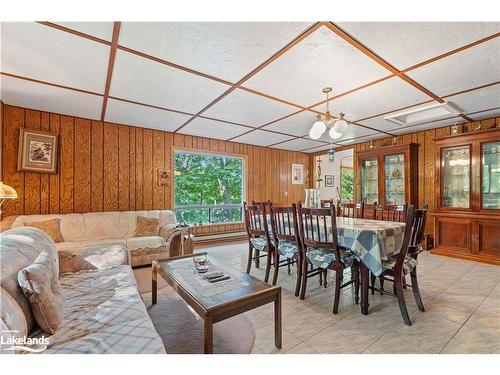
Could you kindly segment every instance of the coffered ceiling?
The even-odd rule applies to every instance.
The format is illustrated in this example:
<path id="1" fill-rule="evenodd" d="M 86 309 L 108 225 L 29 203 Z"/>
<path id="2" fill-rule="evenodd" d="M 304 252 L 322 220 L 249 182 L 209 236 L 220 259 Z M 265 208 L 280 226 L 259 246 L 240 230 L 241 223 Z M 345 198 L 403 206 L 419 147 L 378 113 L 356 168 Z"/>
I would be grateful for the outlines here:
<path id="1" fill-rule="evenodd" d="M 293 23 L 289 22 L 247 23 L 214 22 L 209 23 L 85 22 L 10 22 L 1 24 L 1 99 L 4 103 L 87 118 L 295 151 L 314 152 L 331 147 L 327 135 L 317 140 L 308 139 L 308 132 L 317 114 L 325 111 L 323 87 L 330 86 L 334 89 L 329 104 L 331 113 L 344 112 L 351 123 L 348 130 L 333 145 L 344 145 L 462 122 L 500 115 L 500 23 L 338 23 L 327 22 Z M 383 120 L 390 113 L 419 105 L 446 101 L 454 105 L 461 114 L 436 122 L 425 122 L 402 126 Z"/>

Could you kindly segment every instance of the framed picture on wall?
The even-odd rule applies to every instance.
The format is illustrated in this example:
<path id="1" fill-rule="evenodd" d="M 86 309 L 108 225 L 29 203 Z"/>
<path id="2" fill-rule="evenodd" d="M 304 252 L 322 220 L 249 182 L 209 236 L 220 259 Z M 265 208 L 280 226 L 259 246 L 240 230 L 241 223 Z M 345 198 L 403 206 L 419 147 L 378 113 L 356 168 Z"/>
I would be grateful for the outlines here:
<path id="1" fill-rule="evenodd" d="M 325 175 L 325 187 L 334 187 L 334 176 L 332 175 Z"/>
<path id="2" fill-rule="evenodd" d="M 21 128 L 20 131 L 18 155 L 18 171 L 22 171 L 44 173 L 57 173 L 58 138 L 58 134 L 49 132 Z M 77 149 L 74 157 L 78 157 Z"/>
<path id="3" fill-rule="evenodd" d="M 302 164 L 292 164 L 291 169 L 292 169 L 291 173 L 292 179 L 292 184 L 303 184 L 304 182 L 304 165 Z"/>

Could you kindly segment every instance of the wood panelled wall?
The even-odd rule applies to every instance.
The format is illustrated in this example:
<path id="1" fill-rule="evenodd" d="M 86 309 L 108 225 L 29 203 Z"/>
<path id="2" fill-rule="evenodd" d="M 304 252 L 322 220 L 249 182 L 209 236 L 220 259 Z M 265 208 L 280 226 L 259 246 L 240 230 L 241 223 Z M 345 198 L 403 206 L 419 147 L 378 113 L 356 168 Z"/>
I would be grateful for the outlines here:
<path id="1" fill-rule="evenodd" d="M 4 215 L 36 214 L 163 209 L 172 209 L 173 182 L 167 187 L 159 187 L 156 183 L 157 170 L 165 168 L 171 170 L 173 148 L 186 148 L 211 152 L 237 154 L 245 157 L 247 185 L 246 200 L 269 200 L 284 204 L 303 200 L 304 188 L 308 187 L 310 155 L 304 153 L 281 150 L 179 134 L 124 125 L 114 124 L 11 106 L 2 104 L 2 180 L 16 189 L 20 199 L 4 203 Z M 17 163 L 19 131 L 21 127 L 58 132 L 60 136 L 60 156 L 57 174 L 46 174 L 17 172 Z M 305 185 L 291 185 L 291 163 L 305 164 Z M 244 229 L 242 224 L 214 225 L 196 228 L 195 233 L 206 233 Z"/>
<path id="2" fill-rule="evenodd" d="M 435 201 L 435 163 L 436 163 L 434 139 L 450 134 L 451 123 L 449 126 L 406 134 L 396 137 L 395 144 L 402 144 L 415 143 L 419 144 L 418 155 L 418 198 L 419 206 L 425 203 L 429 205 L 429 209 L 432 213 L 436 206 Z M 496 127 L 500 127 L 500 117 L 496 117 L 475 122 L 468 123 L 462 126 L 464 133 L 476 128 L 479 123 L 482 129 Z M 368 150 L 370 146 L 370 142 L 365 142 L 334 149 L 337 151 L 352 149 L 356 152 Z M 372 141 L 375 148 L 393 144 L 394 137 L 388 137 Z M 355 181 L 354 192 L 354 196 L 356 200 L 360 199 L 358 174 L 354 164 Z M 431 234 L 433 231 L 433 220 L 429 218 L 426 225 L 426 233 Z M 316 156 L 325 152 L 313 154 Z"/>

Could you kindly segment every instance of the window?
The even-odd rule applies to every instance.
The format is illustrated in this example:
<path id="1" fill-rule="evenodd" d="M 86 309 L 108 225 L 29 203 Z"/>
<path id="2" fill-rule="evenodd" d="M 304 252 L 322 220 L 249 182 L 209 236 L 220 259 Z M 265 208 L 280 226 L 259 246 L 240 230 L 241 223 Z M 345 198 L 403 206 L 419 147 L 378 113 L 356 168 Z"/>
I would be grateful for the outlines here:
<path id="1" fill-rule="evenodd" d="M 347 167 L 341 166 L 341 201 L 344 202 L 352 202 L 353 196 L 353 181 L 354 177 L 353 174 L 353 170 L 351 167 Z"/>
<path id="2" fill-rule="evenodd" d="M 242 222 L 242 205 L 244 198 L 244 158 L 223 155 L 209 154 L 187 151 L 174 151 L 174 204 L 177 220 L 184 220 L 187 224 L 198 225 L 238 222 Z"/>

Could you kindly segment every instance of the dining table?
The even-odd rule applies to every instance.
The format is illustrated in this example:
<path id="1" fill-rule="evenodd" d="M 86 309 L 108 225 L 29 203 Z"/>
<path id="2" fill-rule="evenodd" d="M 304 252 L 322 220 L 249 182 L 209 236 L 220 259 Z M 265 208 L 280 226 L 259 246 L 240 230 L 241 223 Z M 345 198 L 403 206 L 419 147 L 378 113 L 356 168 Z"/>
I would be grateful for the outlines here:
<path id="1" fill-rule="evenodd" d="M 368 292 L 370 279 L 369 275 L 370 271 L 374 276 L 380 276 L 384 269 L 384 263 L 394 260 L 399 253 L 402 245 L 405 227 L 405 223 L 388 221 L 352 218 L 340 216 L 336 218 L 336 229 L 338 240 L 338 245 L 342 248 L 353 253 L 360 265 L 361 307 L 361 313 L 367 316 L 369 307 L 368 298 Z M 329 237 L 332 234 L 331 223 L 327 223 L 326 230 Z"/>

